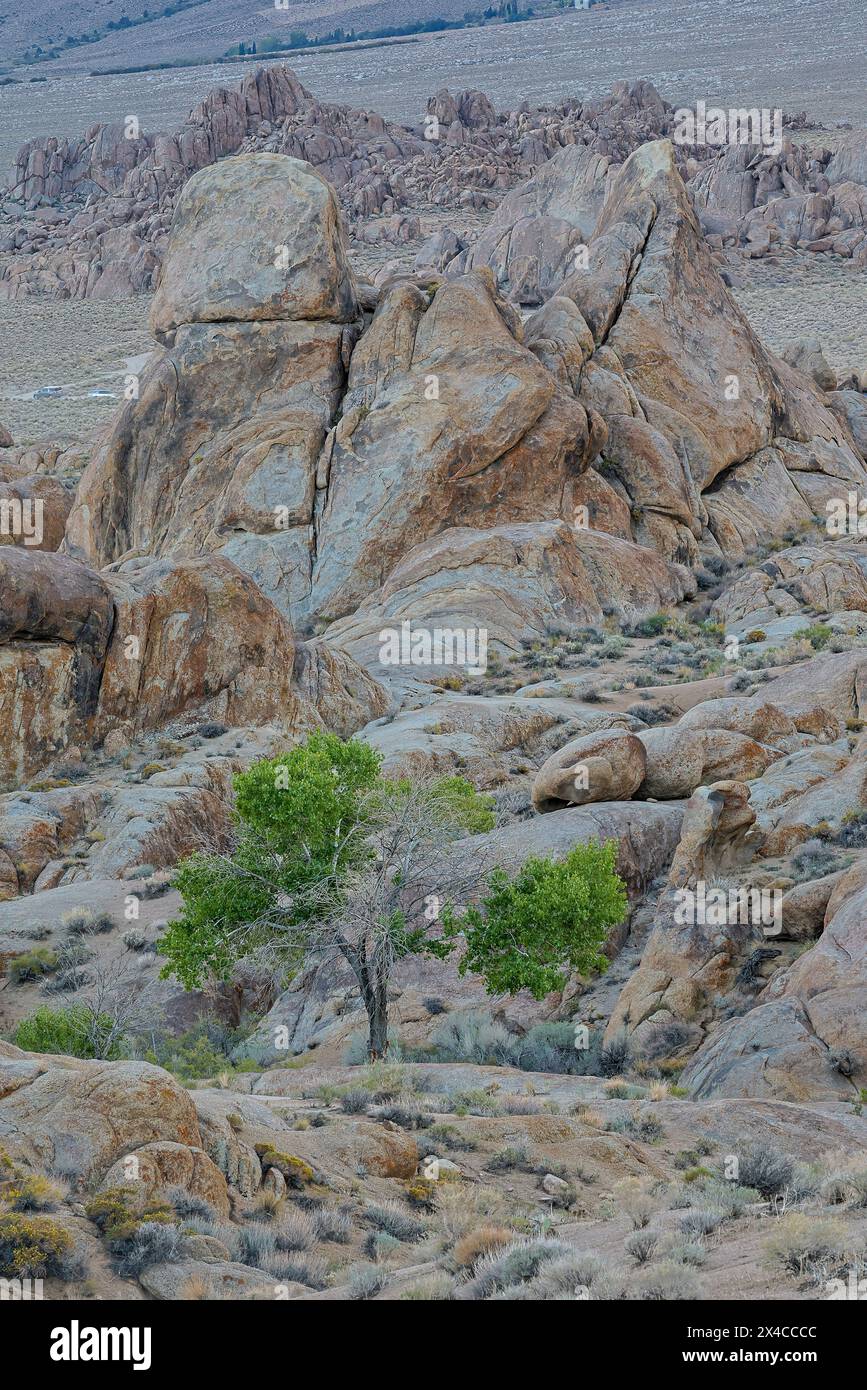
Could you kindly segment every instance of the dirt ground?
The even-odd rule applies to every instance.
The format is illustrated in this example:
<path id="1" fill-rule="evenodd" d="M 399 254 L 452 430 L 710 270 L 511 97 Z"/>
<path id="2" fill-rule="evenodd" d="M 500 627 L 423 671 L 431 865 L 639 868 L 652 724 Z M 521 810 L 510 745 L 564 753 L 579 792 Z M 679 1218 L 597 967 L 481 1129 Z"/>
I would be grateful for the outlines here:
<path id="1" fill-rule="evenodd" d="M 734 290 L 735 298 L 764 342 L 777 353 L 795 339 L 816 336 L 822 342 L 828 362 L 840 373 L 867 366 L 867 274 L 840 258 L 809 253 L 789 253 L 773 259 L 769 258 L 745 263 L 738 259 L 736 272 L 743 286 Z"/>
<path id="2" fill-rule="evenodd" d="M 0 301 L 0 341 L 9 346 L 0 359 L 0 419 L 11 431 L 16 445 L 47 441 L 65 445 L 91 439 L 122 402 L 125 375 L 140 366 L 142 357 L 155 346 L 147 330 L 148 296 L 110 302 L 93 300 L 61 302 L 42 298 L 16 302 Z M 34 392 L 46 386 L 62 386 L 62 395 L 34 399 Z M 95 391 L 111 393 L 98 396 L 89 394 Z"/>

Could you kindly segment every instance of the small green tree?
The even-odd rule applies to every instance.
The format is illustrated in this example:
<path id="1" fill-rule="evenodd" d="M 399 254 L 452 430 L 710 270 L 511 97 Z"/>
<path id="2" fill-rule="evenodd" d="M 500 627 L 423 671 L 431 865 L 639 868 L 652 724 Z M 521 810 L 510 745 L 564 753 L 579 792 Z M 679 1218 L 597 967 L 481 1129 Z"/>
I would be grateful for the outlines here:
<path id="1" fill-rule="evenodd" d="M 369 1019 L 369 1055 L 376 1059 L 387 1051 L 387 992 L 395 960 L 408 953 L 448 954 L 454 943 L 432 932 L 440 914 L 439 902 L 432 912 L 445 851 L 458 837 L 493 826 L 492 803 L 459 777 L 415 784 L 383 778 L 377 751 L 355 739 L 344 743 L 333 734 L 317 733 L 285 755 L 260 762 L 234 779 L 236 836 L 229 850 L 197 853 L 182 862 L 175 882 L 184 900 L 181 916 L 169 924 L 157 947 L 168 960 L 162 975 L 176 974 L 189 989 L 199 987 L 210 974 L 225 980 L 241 957 L 255 955 L 284 970 L 328 949 L 341 953 L 355 974 Z M 462 886 L 453 879 L 450 894 Z"/>
<path id="2" fill-rule="evenodd" d="M 449 910 L 444 927 L 448 936 L 463 935 L 467 946 L 458 970 L 483 975 L 490 993 L 516 993 L 526 987 L 536 999 L 564 986 L 569 971 L 587 972 L 604 969 L 609 963 L 600 950 L 610 929 L 623 921 L 628 905 L 625 885 L 615 870 L 617 846 L 614 840 L 601 845 L 594 841 L 578 845 L 561 861 L 530 857 L 512 880 L 501 868 L 490 874 L 489 891 L 478 906 L 470 906 L 460 920 Z"/>

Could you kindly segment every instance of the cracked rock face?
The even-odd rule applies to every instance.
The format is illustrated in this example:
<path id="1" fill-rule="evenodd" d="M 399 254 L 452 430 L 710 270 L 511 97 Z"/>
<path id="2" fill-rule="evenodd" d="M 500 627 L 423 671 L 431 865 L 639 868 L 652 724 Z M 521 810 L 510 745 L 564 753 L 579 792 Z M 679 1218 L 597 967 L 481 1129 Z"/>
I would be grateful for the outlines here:
<path id="1" fill-rule="evenodd" d="M 852 439 L 810 384 L 764 348 L 720 280 L 667 141 L 644 145 L 627 160 L 614 179 L 589 246 L 588 271 L 576 271 L 560 286 L 559 295 L 572 298 L 593 332 L 604 370 L 617 372 L 629 389 L 619 405 L 613 396 L 605 413 L 610 442 L 603 455 L 643 518 L 640 525 L 675 559 L 694 553 L 691 536 L 700 536 L 703 524 L 728 555 L 746 547 L 767 527 L 779 528 L 782 508 L 796 516 L 824 515 L 824 502 L 847 480 L 861 479 L 865 470 Z"/>
<path id="2" fill-rule="evenodd" d="M 835 885 L 826 913 L 820 940 L 787 970 L 777 973 L 757 1006 L 746 1015 L 721 1025 L 688 1066 L 683 1079 L 694 1096 L 774 1096 L 786 1100 L 855 1099 L 858 1086 L 831 1064 L 832 1053 L 848 1050 L 861 1057 L 867 1042 L 865 1003 L 867 987 L 864 922 L 867 899 L 862 869 L 858 869 Z"/>
<path id="3" fill-rule="evenodd" d="M 63 742 L 92 738 L 101 676 L 113 624 L 113 607 L 108 587 L 98 574 L 66 556 L 27 550 L 18 546 L 0 547 L 0 787 L 6 789 L 52 755 Z"/>

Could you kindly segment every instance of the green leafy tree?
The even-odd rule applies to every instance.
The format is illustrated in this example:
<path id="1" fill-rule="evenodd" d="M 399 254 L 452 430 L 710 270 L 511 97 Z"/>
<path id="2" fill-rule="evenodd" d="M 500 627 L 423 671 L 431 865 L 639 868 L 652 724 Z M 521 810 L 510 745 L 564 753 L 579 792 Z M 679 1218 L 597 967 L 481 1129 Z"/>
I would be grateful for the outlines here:
<path id="1" fill-rule="evenodd" d="M 578 845 L 561 861 L 530 857 L 512 880 L 501 868 L 490 874 L 489 891 L 478 906 L 471 906 L 459 920 L 452 909 L 446 914 L 445 929 L 448 937 L 464 936 L 467 947 L 458 967 L 461 973 L 473 972 L 484 976 L 489 993 L 514 993 L 526 988 L 537 998 L 563 987 L 571 970 L 584 974 L 607 967 L 608 962 L 601 950 L 609 930 L 623 921 L 628 905 L 625 886 L 616 872 L 616 841 L 601 845 L 593 841 Z"/>
<path id="2" fill-rule="evenodd" d="M 441 912 L 436 896 L 444 852 L 455 839 L 493 826 L 491 802 L 458 777 L 429 782 L 389 781 L 380 774 L 380 756 L 366 744 L 319 732 L 285 755 L 260 762 L 234 779 L 236 835 L 229 850 L 197 853 L 182 862 L 175 882 L 184 900 L 180 917 L 170 923 L 158 947 L 168 960 L 162 975 L 174 974 L 190 989 L 198 987 L 210 976 L 227 979 L 237 961 L 253 954 L 283 970 L 332 949 L 341 953 L 355 974 L 368 1016 L 370 1057 L 383 1056 L 387 1049 L 387 992 L 395 961 L 408 953 L 447 954 L 454 942 L 433 933 Z M 462 886 L 456 878 L 448 885 L 452 894 Z"/>

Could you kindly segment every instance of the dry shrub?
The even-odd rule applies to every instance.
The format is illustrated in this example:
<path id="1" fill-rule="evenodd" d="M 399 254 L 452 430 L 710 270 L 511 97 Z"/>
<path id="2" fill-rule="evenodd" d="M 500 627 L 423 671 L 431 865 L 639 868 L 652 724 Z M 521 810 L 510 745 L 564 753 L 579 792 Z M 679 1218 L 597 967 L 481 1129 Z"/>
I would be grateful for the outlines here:
<path id="1" fill-rule="evenodd" d="M 453 1253 L 458 1265 L 464 1268 L 473 1269 L 481 1257 L 509 1243 L 513 1238 L 513 1232 L 506 1227 L 486 1224 L 469 1231 L 456 1242 Z"/>
<path id="2" fill-rule="evenodd" d="M 479 1185 L 469 1190 L 463 1185 L 447 1185 L 438 1194 L 437 1218 L 448 1242 L 452 1244 L 481 1225 L 509 1225 L 512 1219 L 507 1199 L 495 1188 Z"/>

